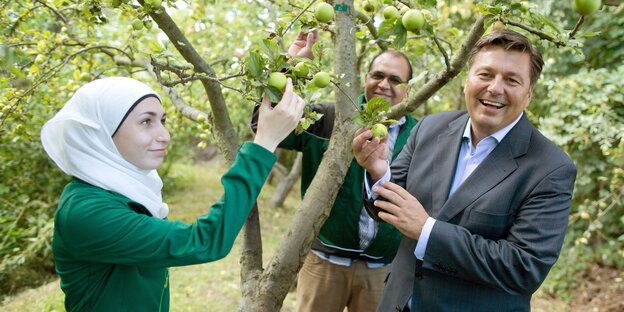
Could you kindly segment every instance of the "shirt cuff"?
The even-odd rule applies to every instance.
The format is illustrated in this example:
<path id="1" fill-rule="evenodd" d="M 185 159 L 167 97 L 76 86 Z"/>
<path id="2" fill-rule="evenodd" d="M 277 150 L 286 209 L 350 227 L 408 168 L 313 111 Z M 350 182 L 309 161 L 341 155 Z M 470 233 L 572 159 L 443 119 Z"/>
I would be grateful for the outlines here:
<path id="1" fill-rule="evenodd" d="M 389 169 L 389 163 L 387 162 L 388 166 L 386 171 L 383 177 L 380 179 L 371 187 L 369 183 L 369 176 L 366 170 L 364 171 L 365 177 L 364 181 L 365 185 L 366 193 L 367 198 L 366 199 L 370 201 L 375 200 L 380 196 L 376 193 L 372 192 L 372 187 L 376 186 L 380 186 L 381 188 L 380 183 L 383 181 L 390 181 L 391 177 L 391 172 Z"/>
<path id="2" fill-rule="evenodd" d="M 424 257 L 425 252 L 429 237 L 436 220 L 430 217 L 428 217 L 424 225 L 419 238 L 415 249 L 414 254 L 416 258 L 422 261 Z"/>

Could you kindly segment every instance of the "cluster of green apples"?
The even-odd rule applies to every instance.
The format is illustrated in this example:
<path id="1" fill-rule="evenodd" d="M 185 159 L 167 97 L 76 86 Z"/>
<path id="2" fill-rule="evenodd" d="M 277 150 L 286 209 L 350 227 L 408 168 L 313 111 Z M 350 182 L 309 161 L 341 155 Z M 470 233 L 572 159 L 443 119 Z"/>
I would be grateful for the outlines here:
<path id="1" fill-rule="evenodd" d="M 283 92 L 285 88 L 287 82 L 287 78 L 285 74 L 280 72 L 272 72 L 269 76 L 268 86 L 271 86 Z M 327 72 L 319 71 L 313 77 L 310 83 L 314 85 L 319 88 L 324 88 L 330 84 L 330 76 Z M 308 76 L 309 71 L 308 67 L 302 62 L 300 62 L 294 67 L 292 72 L 294 76 L 301 78 Z"/>
<path id="2" fill-rule="evenodd" d="M 390 5 L 385 7 L 382 12 L 385 20 L 392 21 L 396 20 L 400 14 L 402 14 L 401 22 L 404 28 L 409 31 L 415 31 L 420 30 L 424 26 L 425 22 L 425 17 L 422 10 L 416 9 L 411 9 L 405 5 L 401 10 L 401 12 L 394 6 Z M 365 4 L 369 2 L 365 2 Z M 366 5 L 365 8 L 366 11 Z"/>

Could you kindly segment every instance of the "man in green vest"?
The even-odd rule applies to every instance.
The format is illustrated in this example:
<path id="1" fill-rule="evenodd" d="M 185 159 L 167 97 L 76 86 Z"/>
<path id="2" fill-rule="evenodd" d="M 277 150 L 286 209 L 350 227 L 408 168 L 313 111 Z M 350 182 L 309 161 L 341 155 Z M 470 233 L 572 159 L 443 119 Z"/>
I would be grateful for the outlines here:
<path id="1" fill-rule="evenodd" d="M 350 312 L 374 311 L 383 292 L 386 272 L 397 250 L 402 234 L 388 223 L 380 223 L 373 220 L 363 208 L 362 197 L 364 169 L 353 159 L 328 218 L 317 236 L 298 276 L 296 296 L 297 311 L 312 312 L 318 311 L 331 312 L 342 312 L 346 306 Z M 407 96 L 406 85 L 412 75 L 411 65 L 407 57 L 400 52 L 388 50 L 382 52 L 373 58 L 365 75 L 365 92 L 358 98 L 359 106 L 374 97 L 382 97 L 395 106 Z M 334 103 L 315 104 L 313 109 L 324 116 L 300 135 L 292 133 L 281 143 L 279 147 L 303 152 L 301 195 L 303 197 L 317 170 L 328 145 L 334 122 Z M 388 130 L 388 140 L 390 148 L 389 162 L 399 153 L 416 122 L 410 115 L 400 119 L 398 124 L 391 125 Z M 299 55 L 313 59 L 311 48 L 318 39 L 317 31 L 306 34 L 300 33 L 288 51 L 292 57 Z"/>

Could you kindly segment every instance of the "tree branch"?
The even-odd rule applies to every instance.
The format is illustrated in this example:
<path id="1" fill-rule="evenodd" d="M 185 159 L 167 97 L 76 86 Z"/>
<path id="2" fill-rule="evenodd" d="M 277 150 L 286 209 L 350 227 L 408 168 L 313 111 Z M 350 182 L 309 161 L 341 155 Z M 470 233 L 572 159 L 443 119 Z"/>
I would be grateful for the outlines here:
<path id="1" fill-rule="evenodd" d="M 565 46 L 564 42 L 559 41 L 553 37 L 539 30 L 534 28 L 527 25 L 522 24 L 522 23 L 510 20 L 507 20 L 506 23 L 520 28 L 525 30 L 537 36 L 541 39 L 550 41 L 554 43 L 557 47 Z"/>
<path id="2" fill-rule="evenodd" d="M 392 108 L 387 116 L 391 119 L 397 119 L 413 111 L 424 103 L 434 94 L 456 76 L 460 73 L 469 56 L 469 52 L 484 32 L 484 23 L 485 19 L 490 17 L 490 15 L 480 15 L 473 25 L 465 40 L 460 47 L 456 54 L 450 61 L 450 66 L 437 73 L 435 77 L 424 85 L 418 92 L 404 100 Z"/>
<path id="3" fill-rule="evenodd" d="M 569 35 L 569 39 L 572 39 L 580 27 L 580 26 L 584 21 L 584 15 L 581 15 L 575 26 L 572 31 L 571 31 Z"/>
<path id="4" fill-rule="evenodd" d="M 384 51 L 388 49 L 388 45 L 382 40 L 379 40 L 379 36 L 375 27 L 373 23 L 373 19 L 365 14 L 358 10 L 354 10 L 353 9 L 355 18 L 364 24 L 368 29 L 377 44 L 380 48 L 380 49 Z"/>
<path id="5" fill-rule="evenodd" d="M 229 166 L 234 160 L 239 144 L 238 136 L 233 127 L 218 80 L 212 79 L 200 79 L 203 85 L 209 100 L 214 117 L 215 124 L 212 132 L 215 136 L 215 141 L 226 161 Z M 163 7 L 149 11 L 149 15 L 158 26 L 167 36 L 174 46 L 186 61 L 192 65 L 195 72 L 202 73 L 209 77 L 216 78 L 216 74 L 206 61 L 202 58 L 169 15 L 168 15 Z M 144 4 L 144 0 L 139 0 L 140 5 Z"/>

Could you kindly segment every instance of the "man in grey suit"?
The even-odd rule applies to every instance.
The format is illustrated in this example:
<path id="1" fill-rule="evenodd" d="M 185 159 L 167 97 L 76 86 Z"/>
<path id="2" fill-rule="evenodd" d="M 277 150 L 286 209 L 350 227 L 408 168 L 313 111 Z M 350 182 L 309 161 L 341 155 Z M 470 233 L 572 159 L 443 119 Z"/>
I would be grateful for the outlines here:
<path id="1" fill-rule="evenodd" d="M 542 135 L 529 121 L 524 112 L 532 97 L 533 89 L 543 66 L 541 54 L 525 36 L 510 30 L 499 30 L 487 34 L 478 41 L 471 54 L 464 92 L 467 111 L 442 112 L 425 117 L 413 129 L 404 149 L 388 169 L 385 142 L 373 137 L 369 128 L 357 130 L 353 143 L 355 158 L 367 170 L 369 198 L 383 197 L 368 204 L 370 214 L 393 225 L 404 234 L 399 250 L 390 268 L 378 311 L 530 311 L 530 300 L 558 258 L 565 234 L 576 171 L 574 164 L 562 150 Z"/>

